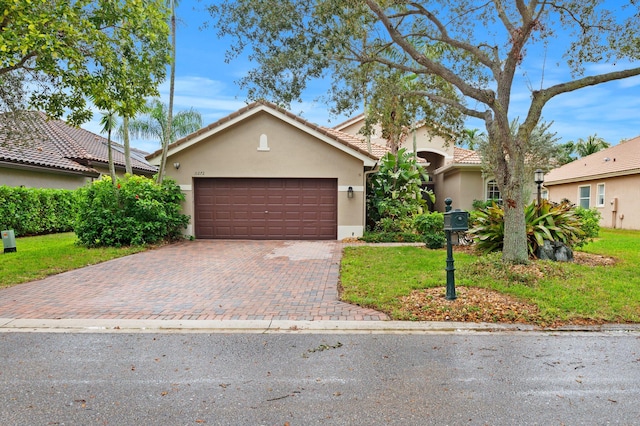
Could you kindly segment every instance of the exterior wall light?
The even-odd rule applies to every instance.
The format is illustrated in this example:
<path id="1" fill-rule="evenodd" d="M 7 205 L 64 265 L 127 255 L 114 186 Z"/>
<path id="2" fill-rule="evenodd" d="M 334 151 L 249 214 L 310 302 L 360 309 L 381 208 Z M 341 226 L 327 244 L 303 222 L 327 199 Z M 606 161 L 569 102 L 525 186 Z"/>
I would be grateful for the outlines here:
<path id="1" fill-rule="evenodd" d="M 347 197 L 349 198 L 353 198 L 354 196 L 354 191 L 352 186 L 349 186 L 347 192 Z"/>
<path id="2" fill-rule="evenodd" d="M 174 169 L 179 169 L 180 167 L 180 163 L 178 162 L 174 162 L 173 165 L 176 168 Z"/>

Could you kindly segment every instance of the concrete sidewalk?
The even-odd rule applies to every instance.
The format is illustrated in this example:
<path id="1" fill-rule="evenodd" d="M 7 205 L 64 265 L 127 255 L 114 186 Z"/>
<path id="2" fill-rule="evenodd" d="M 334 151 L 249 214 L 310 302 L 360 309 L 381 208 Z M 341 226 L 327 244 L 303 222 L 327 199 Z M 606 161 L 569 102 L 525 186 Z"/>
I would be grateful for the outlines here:
<path id="1" fill-rule="evenodd" d="M 255 333 L 377 334 L 391 334 L 395 333 L 410 334 L 451 333 L 486 333 L 509 332 L 548 333 L 578 332 L 597 333 L 640 333 L 640 325 L 608 324 L 597 326 L 567 326 L 559 328 L 542 328 L 524 324 L 445 322 L 377 321 L 350 321 L 330 320 L 308 321 L 282 320 L 167 320 L 95 319 L 22 319 L 0 318 L 0 332 L 51 332 L 74 333 Z"/>

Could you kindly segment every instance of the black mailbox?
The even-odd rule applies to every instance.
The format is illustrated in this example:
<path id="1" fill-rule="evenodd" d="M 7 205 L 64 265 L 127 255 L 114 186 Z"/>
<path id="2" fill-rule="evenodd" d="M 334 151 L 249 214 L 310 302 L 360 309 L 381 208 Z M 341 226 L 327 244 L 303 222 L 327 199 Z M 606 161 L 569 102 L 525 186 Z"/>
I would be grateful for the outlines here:
<path id="1" fill-rule="evenodd" d="M 458 209 L 444 213 L 444 231 L 464 231 L 468 230 L 468 224 L 469 212 Z"/>

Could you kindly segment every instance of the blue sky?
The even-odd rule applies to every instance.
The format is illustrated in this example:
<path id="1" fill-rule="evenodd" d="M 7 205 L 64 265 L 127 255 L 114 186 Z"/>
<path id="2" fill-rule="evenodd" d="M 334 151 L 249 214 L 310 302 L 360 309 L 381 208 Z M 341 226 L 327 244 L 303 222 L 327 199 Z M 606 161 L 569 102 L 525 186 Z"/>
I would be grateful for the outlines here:
<path id="1" fill-rule="evenodd" d="M 252 67 L 247 61 L 241 58 L 228 64 L 224 62 L 224 55 L 230 41 L 218 39 L 214 28 L 200 30 L 201 25 L 211 17 L 203 8 L 210 0 L 203 1 L 182 1 L 177 10 L 178 20 L 175 112 L 192 107 L 202 113 L 204 125 L 210 124 L 246 105 L 246 94 L 234 83 Z M 555 122 L 551 128 L 564 142 L 596 134 L 612 144 L 640 135 L 640 76 L 629 79 L 604 84 L 558 96 L 550 101 L 543 110 L 543 120 Z M 568 80 L 568 75 L 553 64 L 551 51 L 548 58 L 528 58 L 526 76 L 521 76 L 518 84 L 514 86 L 511 110 L 513 117 L 524 117 L 529 103 L 529 83 L 539 87 L 543 62 L 545 86 Z M 318 125 L 333 126 L 349 117 L 333 117 L 328 114 L 326 105 L 316 101 L 317 97 L 325 93 L 326 89 L 322 82 L 314 82 L 303 98 L 303 103 L 291 105 L 290 111 Z M 131 144 L 140 149 L 151 152 L 159 148 L 159 141 L 135 140 Z M 602 64 L 587 67 L 587 75 L 615 69 L 613 65 Z M 93 121 L 85 124 L 83 128 L 100 134 L 99 118 L 101 114 L 96 113 Z M 168 103 L 168 81 L 160 86 L 162 100 Z M 484 129 L 483 122 L 468 120 L 467 127 Z"/>

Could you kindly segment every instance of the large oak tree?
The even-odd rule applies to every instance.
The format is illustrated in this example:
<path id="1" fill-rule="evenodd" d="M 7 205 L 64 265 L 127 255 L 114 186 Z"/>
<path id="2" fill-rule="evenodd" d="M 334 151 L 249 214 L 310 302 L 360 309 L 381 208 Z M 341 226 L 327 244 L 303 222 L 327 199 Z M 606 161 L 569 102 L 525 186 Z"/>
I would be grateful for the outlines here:
<path id="1" fill-rule="evenodd" d="M 282 0 L 277 2 L 245 0 L 223 0 L 209 8 L 220 34 L 235 38 L 228 55 L 230 59 L 248 49 L 249 59 L 257 65 L 241 81 L 253 98 L 266 97 L 283 104 L 299 99 L 308 82 L 313 78 L 331 77 L 334 83 L 329 91 L 335 111 L 346 111 L 360 104 L 364 86 L 375 79 L 371 76 L 372 65 L 420 77 L 424 83 L 413 94 L 423 96 L 435 105 L 455 109 L 465 115 L 483 120 L 492 149 L 499 153 L 492 169 L 505 202 L 505 237 L 503 255 L 505 261 L 518 263 L 527 261 L 523 190 L 530 177 L 525 175 L 525 162 L 530 136 L 540 119 L 544 105 L 556 96 L 591 86 L 640 74 L 640 42 L 636 26 L 640 19 L 640 4 L 635 0 L 614 2 L 601 0 L 415 0 Z M 571 76 L 561 82 L 540 80 L 531 83 L 529 108 L 515 135 L 510 132 L 512 97 L 517 76 L 531 65 L 542 67 L 544 49 L 559 61 L 547 67 L 558 67 Z M 612 71 L 596 74 L 586 74 L 588 64 L 610 64 Z M 455 96 L 450 96 L 449 87 L 454 87 Z"/>

